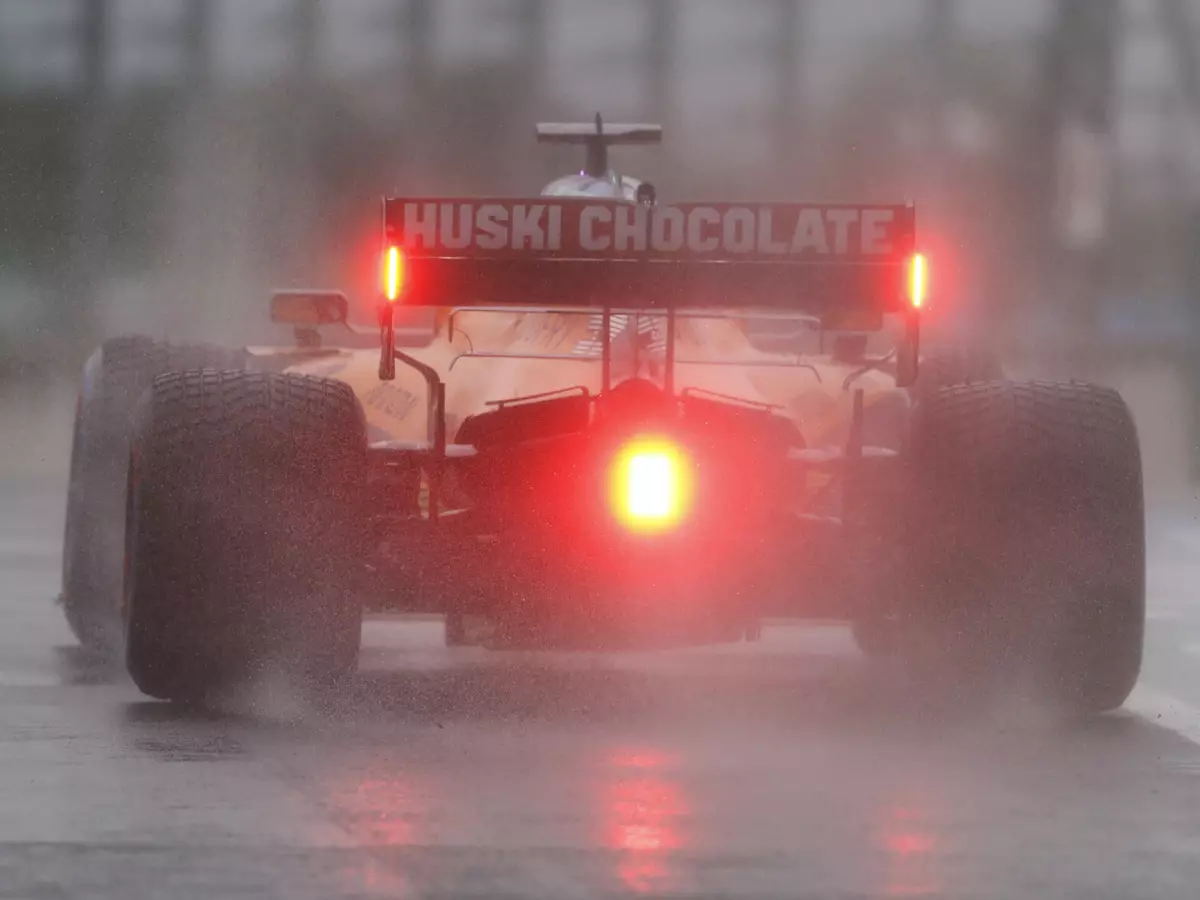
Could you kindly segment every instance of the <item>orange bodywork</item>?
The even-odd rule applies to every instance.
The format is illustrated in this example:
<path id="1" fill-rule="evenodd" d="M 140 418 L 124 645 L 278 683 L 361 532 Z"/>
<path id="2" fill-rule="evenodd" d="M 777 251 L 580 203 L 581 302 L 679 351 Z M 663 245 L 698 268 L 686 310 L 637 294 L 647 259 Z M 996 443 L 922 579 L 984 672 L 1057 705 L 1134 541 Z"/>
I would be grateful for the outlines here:
<path id="1" fill-rule="evenodd" d="M 464 417 L 486 410 L 486 403 L 581 385 L 595 393 L 601 388 L 600 358 L 583 355 L 582 348 L 594 343 L 595 335 L 587 316 L 546 313 L 500 313 L 464 310 L 457 314 L 452 341 L 444 318 L 428 346 L 405 350 L 435 368 L 446 382 L 446 403 L 450 440 Z M 676 365 L 676 389 L 697 388 L 755 402 L 772 404 L 797 423 L 810 446 L 829 447 L 844 445 L 849 429 L 854 387 L 863 389 L 866 411 L 882 400 L 894 402 L 903 395 L 889 374 L 873 370 L 856 375 L 849 389 L 845 382 L 861 370 L 857 363 L 838 362 L 826 355 L 804 356 L 805 368 L 756 366 L 753 361 L 783 361 L 787 358 L 755 349 L 735 319 L 679 319 L 677 353 L 680 362 Z M 257 354 L 285 353 L 290 357 L 288 371 L 332 377 L 350 385 L 364 405 L 372 441 L 420 441 L 426 439 L 426 387 L 419 374 L 401 365 L 393 382 L 381 381 L 378 376 L 379 352 L 372 349 L 322 349 L 301 353 L 293 349 L 251 348 Z M 581 354 L 578 360 L 511 358 L 455 358 L 469 351 L 520 354 Z M 616 357 L 612 368 L 614 382 L 632 376 L 629 364 Z M 694 361 L 745 361 L 747 365 L 703 365 Z"/>

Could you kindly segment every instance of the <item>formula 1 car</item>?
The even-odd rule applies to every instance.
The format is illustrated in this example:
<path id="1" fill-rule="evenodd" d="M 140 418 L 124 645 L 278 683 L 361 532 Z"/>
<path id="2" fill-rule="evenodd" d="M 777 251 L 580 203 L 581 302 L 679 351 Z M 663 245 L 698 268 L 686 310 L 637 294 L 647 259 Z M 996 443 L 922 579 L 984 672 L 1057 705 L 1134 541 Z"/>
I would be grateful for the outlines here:
<path id="1" fill-rule="evenodd" d="M 730 203 L 659 204 L 654 186 L 613 172 L 607 158 L 610 145 L 659 141 L 658 126 L 607 125 L 539 125 L 539 139 L 584 146 L 585 167 L 527 199 L 387 198 L 383 203 L 378 327 L 355 330 L 342 293 L 283 290 L 272 299 L 272 318 L 296 328 L 294 347 L 228 349 L 171 345 L 133 336 L 108 341 L 86 365 L 78 408 L 67 517 L 63 605 L 86 646 L 121 653 L 138 688 L 157 699 L 196 700 L 272 668 L 321 681 L 354 672 L 364 608 L 444 614 L 447 645 L 603 650 L 640 649 L 754 640 L 774 617 L 844 618 L 869 656 L 975 684 L 1011 676 L 1074 712 L 1120 707 L 1140 675 L 1144 619 L 1144 521 L 1138 434 L 1119 394 L 1093 384 L 1010 381 L 989 357 L 920 352 L 920 320 L 930 284 L 911 206 Z M 747 339 L 747 320 L 809 331 L 817 346 L 801 354 L 764 351 Z M 413 342 L 400 326 L 406 310 L 437 308 L 434 332 Z M 894 333 L 892 353 L 869 355 L 868 337 Z M 338 328 L 348 346 L 326 345 Z"/>

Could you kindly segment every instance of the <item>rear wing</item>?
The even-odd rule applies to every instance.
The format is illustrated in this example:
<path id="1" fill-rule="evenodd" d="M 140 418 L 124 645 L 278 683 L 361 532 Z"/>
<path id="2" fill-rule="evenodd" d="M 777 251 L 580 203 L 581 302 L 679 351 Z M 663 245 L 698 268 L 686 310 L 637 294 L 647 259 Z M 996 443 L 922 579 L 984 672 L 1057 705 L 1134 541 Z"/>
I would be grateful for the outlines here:
<path id="1" fill-rule="evenodd" d="M 614 308 L 660 310 L 667 312 L 666 387 L 673 387 L 675 313 L 682 309 L 738 311 L 762 310 L 816 316 L 830 329 L 879 330 L 886 314 L 905 313 L 905 332 L 897 354 L 898 384 L 915 381 L 918 350 L 918 311 L 925 299 L 925 258 L 916 253 L 915 210 L 911 205 L 825 205 L 769 203 L 652 205 L 605 199 L 540 197 L 528 199 L 460 199 L 388 198 L 383 207 L 382 348 L 380 378 L 393 379 L 396 359 L 418 368 L 424 366 L 396 351 L 393 322 L 397 306 L 587 308 L 603 311 L 602 386 L 608 389 L 611 352 L 607 319 Z M 432 388 L 438 375 L 423 369 Z"/>
<path id="2" fill-rule="evenodd" d="M 539 306 L 601 308 L 772 310 L 868 321 L 911 308 L 911 262 L 915 249 L 915 210 L 907 205 L 712 204 L 694 203 L 653 207 L 612 200 L 567 198 L 441 200 L 393 198 L 384 203 L 384 245 L 393 277 L 384 281 L 385 299 L 418 306 Z"/>

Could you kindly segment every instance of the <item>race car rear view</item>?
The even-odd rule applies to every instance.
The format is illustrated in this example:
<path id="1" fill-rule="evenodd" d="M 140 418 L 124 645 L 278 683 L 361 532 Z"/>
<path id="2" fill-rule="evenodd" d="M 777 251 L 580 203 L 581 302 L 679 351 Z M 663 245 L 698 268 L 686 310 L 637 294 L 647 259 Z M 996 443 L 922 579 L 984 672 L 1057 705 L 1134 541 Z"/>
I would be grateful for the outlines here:
<path id="1" fill-rule="evenodd" d="M 939 367 L 919 346 L 919 321 L 930 283 L 911 206 L 780 203 L 659 203 L 654 188 L 609 169 L 609 144 L 658 140 L 656 126 L 608 126 L 596 124 L 539 126 L 542 139 L 585 145 L 586 167 L 527 199 L 389 198 L 383 202 L 378 345 L 359 349 L 324 347 L 322 326 L 346 326 L 347 300 L 331 292 L 282 292 L 272 301 L 275 320 L 294 324 L 303 339 L 290 349 L 144 348 L 135 378 L 118 381 L 129 343 L 107 345 L 89 365 L 77 425 L 63 599 L 83 640 L 121 647 L 137 687 L 153 697 L 192 700 L 274 668 L 323 681 L 355 670 L 364 607 L 445 614 L 447 644 L 616 651 L 753 640 L 774 617 L 845 618 L 867 654 L 965 683 L 1019 682 L 1075 712 L 1120 707 L 1140 674 L 1144 612 L 1144 552 L 1141 468 L 1137 435 L 1128 408 L 1114 390 L 1089 384 L 1010 381 L 994 366 Z M 760 351 L 745 339 L 748 318 L 810 328 L 821 346 L 808 355 Z M 441 308 L 437 330 L 422 347 L 404 345 L 399 310 Z M 864 335 L 895 331 L 894 352 L 870 357 Z M 101 401 L 112 403 L 119 383 L 124 412 L 103 416 Z M 123 529 L 103 524 L 115 505 L 124 506 Z"/>

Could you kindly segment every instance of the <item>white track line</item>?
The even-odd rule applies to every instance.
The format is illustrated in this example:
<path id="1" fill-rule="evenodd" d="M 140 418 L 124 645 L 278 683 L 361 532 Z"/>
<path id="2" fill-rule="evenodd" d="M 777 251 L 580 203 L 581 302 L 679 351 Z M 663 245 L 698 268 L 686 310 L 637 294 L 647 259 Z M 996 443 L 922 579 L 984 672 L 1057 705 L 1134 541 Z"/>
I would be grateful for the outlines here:
<path id="1" fill-rule="evenodd" d="M 55 557 L 60 555 L 62 551 L 62 542 L 45 540 L 11 539 L 0 539 L 0 557 Z"/>
<path id="2" fill-rule="evenodd" d="M 1138 684 L 1125 705 L 1125 709 L 1154 724 L 1167 729 L 1200 746 L 1200 710 L 1154 689 Z"/>
<path id="3" fill-rule="evenodd" d="M 1148 621 L 1177 621 L 1186 618 L 1188 614 L 1180 608 L 1165 608 L 1147 610 L 1146 617 Z"/>
<path id="4" fill-rule="evenodd" d="M 1170 547 L 1177 551 L 1183 551 L 1200 559 L 1200 529 L 1193 527 L 1172 527 L 1163 531 L 1156 540 L 1152 539 L 1152 550 L 1163 550 Z"/>

